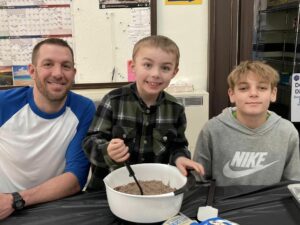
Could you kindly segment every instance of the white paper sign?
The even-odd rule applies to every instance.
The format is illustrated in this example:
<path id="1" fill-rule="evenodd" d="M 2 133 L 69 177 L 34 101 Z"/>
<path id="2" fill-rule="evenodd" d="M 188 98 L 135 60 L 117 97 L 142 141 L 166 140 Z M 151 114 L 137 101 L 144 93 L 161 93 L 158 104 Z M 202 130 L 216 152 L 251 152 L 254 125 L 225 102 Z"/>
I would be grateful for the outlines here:
<path id="1" fill-rule="evenodd" d="M 292 75 L 292 79 L 291 101 L 291 121 L 294 122 L 300 122 L 300 73 L 296 73 Z"/>

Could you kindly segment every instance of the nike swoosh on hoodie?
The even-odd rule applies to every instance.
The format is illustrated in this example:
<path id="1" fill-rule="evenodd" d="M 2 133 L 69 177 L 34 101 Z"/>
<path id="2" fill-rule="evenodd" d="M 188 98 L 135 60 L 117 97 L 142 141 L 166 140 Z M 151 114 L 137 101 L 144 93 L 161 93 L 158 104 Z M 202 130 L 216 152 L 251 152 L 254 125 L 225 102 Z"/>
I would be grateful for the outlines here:
<path id="1" fill-rule="evenodd" d="M 275 161 L 265 165 L 259 165 L 255 167 L 249 169 L 236 171 L 231 169 L 229 166 L 230 162 L 229 160 L 225 165 L 223 169 L 223 173 L 226 177 L 231 178 L 238 178 L 250 175 L 262 170 L 272 165 L 278 161 L 279 160 Z"/>

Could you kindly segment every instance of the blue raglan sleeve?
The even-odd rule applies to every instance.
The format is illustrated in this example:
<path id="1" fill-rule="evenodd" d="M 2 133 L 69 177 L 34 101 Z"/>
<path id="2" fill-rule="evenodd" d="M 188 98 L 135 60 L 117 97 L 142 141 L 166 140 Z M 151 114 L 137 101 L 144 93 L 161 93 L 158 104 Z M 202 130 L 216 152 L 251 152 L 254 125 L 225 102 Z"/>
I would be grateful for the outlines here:
<path id="1" fill-rule="evenodd" d="M 70 143 L 67 150 L 66 155 L 66 163 L 65 172 L 71 172 L 77 177 L 80 184 L 81 189 L 83 188 L 86 182 L 89 170 L 90 164 L 88 160 L 83 151 L 81 143 L 86 135 L 95 113 L 95 105 L 91 100 L 84 98 L 85 101 L 77 101 L 78 108 L 75 109 L 75 114 L 77 115 L 79 122 L 76 134 Z M 86 107 L 83 106 L 86 105 Z"/>
<path id="2" fill-rule="evenodd" d="M 18 111 L 26 104 L 28 103 L 27 98 L 27 92 L 32 90 L 28 87 L 17 87 L 19 88 L 15 88 L 7 90 L 0 90 L 0 127 L 8 120 Z"/>

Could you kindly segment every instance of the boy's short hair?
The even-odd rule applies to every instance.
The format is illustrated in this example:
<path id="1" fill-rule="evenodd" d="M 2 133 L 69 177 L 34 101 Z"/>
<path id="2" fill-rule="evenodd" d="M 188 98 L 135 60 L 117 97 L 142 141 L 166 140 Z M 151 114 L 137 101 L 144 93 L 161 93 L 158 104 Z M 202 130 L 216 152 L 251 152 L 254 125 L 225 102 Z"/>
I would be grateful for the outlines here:
<path id="1" fill-rule="evenodd" d="M 134 60 L 138 51 L 143 47 L 154 47 L 159 48 L 168 53 L 172 53 L 175 57 L 176 61 L 175 64 L 175 68 L 177 68 L 179 64 L 180 53 L 179 48 L 175 42 L 169 38 L 161 35 L 153 35 L 141 39 L 135 44 L 133 50 L 132 59 Z"/>
<path id="2" fill-rule="evenodd" d="M 272 89 L 276 87 L 279 81 L 279 76 L 277 71 L 270 66 L 260 61 L 243 61 L 230 73 L 227 79 L 227 83 L 228 83 L 230 89 L 234 89 L 235 85 L 244 77 L 251 71 L 252 72 L 256 74 L 261 79 L 270 83 Z"/>
<path id="3" fill-rule="evenodd" d="M 66 41 L 62 39 L 58 38 L 49 38 L 42 41 L 41 41 L 34 46 L 32 53 L 32 58 L 31 61 L 33 62 L 31 63 L 35 65 L 37 60 L 39 51 L 42 45 L 48 44 L 52 45 L 56 45 L 68 48 L 70 50 L 72 57 L 72 61 L 74 64 L 74 54 L 72 49 Z"/>

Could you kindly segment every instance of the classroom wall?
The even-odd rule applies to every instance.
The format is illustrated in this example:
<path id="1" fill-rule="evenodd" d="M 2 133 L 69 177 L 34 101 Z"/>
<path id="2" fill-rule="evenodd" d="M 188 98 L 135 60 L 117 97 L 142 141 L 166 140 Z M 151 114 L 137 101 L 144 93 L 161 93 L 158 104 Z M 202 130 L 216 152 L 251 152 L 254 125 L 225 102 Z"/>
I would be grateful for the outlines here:
<path id="1" fill-rule="evenodd" d="M 73 33 L 76 65 L 77 71 L 76 83 L 97 83 L 120 82 L 124 82 L 128 81 L 127 76 L 127 63 L 131 58 L 131 54 L 134 42 L 145 36 L 150 35 L 151 31 L 150 26 L 150 7 L 132 8 L 110 8 L 100 9 L 99 4 L 99 0 L 90 0 L 86 1 L 80 0 L 73 0 Z"/>
<path id="2" fill-rule="evenodd" d="M 181 56 L 179 68 L 180 69 L 178 74 L 174 81 L 178 83 L 183 82 L 187 82 L 193 84 L 196 90 L 207 90 L 208 70 L 208 3 L 209 0 L 203 0 L 201 5 L 164 5 L 164 0 L 159 0 L 157 3 L 157 33 L 168 36 L 174 40 L 178 44 L 181 51 Z"/>
<path id="3" fill-rule="evenodd" d="M 92 83 L 111 82 L 110 76 L 112 69 L 113 61 L 115 61 L 117 72 L 124 75 L 127 72 L 126 67 L 126 60 L 131 58 L 131 49 L 129 54 L 124 54 L 129 43 L 126 42 L 124 34 L 118 34 L 114 35 L 110 32 L 119 30 L 124 26 L 125 31 L 127 29 L 125 25 L 129 23 L 129 12 L 123 12 L 127 10 L 99 10 L 99 0 L 89 0 L 88 5 L 85 1 L 79 0 L 73 0 L 74 24 L 74 36 L 77 73 L 77 83 Z M 208 56 L 208 0 L 203 0 L 201 5 L 165 5 L 165 0 L 157 0 L 157 33 L 168 36 L 174 40 L 178 45 L 181 51 L 181 56 L 178 75 L 175 78 L 172 83 L 181 84 L 185 83 L 193 85 L 195 90 L 207 90 Z M 112 57 L 111 52 L 112 46 L 118 47 L 114 50 L 121 54 L 116 54 L 117 58 Z M 113 82 L 124 81 L 121 77 L 117 76 Z M 110 36 L 115 36 L 116 39 L 112 41 Z M 112 25 L 117 26 L 116 29 Z M 126 56 L 122 58 L 119 56 Z"/>

